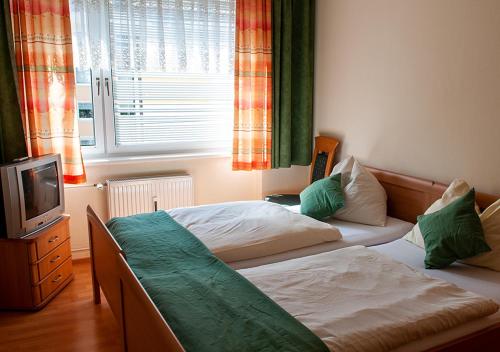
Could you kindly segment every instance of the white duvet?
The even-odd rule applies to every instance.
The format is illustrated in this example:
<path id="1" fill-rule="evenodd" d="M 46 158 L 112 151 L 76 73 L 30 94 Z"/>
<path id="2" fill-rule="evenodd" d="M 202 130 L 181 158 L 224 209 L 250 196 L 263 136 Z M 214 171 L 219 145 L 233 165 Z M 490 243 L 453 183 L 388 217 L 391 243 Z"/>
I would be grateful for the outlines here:
<path id="1" fill-rule="evenodd" d="M 342 237 L 338 229 L 331 225 L 300 214 L 294 213 L 277 204 L 263 201 L 240 201 L 185 208 L 178 208 L 167 211 L 176 221 L 188 229 L 196 236 L 216 255 L 225 262 L 232 262 L 261 257 L 341 239 Z"/>
<path id="2" fill-rule="evenodd" d="M 321 338 L 331 351 L 386 351 L 435 333 L 448 329 L 466 322 L 492 314 L 498 310 L 498 305 L 493 301 L 463 290 L 445 281 L 432 278 L 373 250 L 360 246 L 356 246 L 311 256 L 239 271 L 267 295 Z"/>

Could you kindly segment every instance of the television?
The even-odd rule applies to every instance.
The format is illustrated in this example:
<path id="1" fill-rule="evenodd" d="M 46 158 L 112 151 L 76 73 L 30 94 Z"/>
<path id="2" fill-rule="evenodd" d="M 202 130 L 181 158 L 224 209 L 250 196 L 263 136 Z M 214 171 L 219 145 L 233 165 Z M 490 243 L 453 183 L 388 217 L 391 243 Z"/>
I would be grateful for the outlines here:
<path id="1" fill-rule="evenodd" d="M 52 154 L 16 162 L 0 165 L 1 191 L 0 201 L 3 208 L 0 212 L 0 236 L 10 238 L 20 238 L 28 235 L 50 224 L 59 218 L 64 213 L 64 185 L 61 158 L 59 154 Z"/>

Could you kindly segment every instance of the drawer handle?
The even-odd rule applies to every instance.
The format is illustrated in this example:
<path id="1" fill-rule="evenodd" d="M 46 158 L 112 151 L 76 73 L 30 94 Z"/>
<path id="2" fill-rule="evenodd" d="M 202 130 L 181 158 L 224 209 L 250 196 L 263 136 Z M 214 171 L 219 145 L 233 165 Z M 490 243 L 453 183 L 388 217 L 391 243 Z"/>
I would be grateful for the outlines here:
<path id="1" fill-rule="evenodd" d="M 62 276 L 60 273 L 57 277 L 52 280 L 53 283 L 55 283 L 59 281 L 61 281 L 59 280 L 63 277 Z"/>
<path id="2" fill-rule="evenodd" d="M 59 236 L 56 235 L 56 236 L 51 237 L 48 241 L 48 243 L 53 243 L 59 240 Z"/>
<path id="3" fill-rule="evenodd" d="M 51 259 L 50 262 L 50 263 L 54 263 L 61 259 L 61 257 L 62 256 L 58 255 L 57 256 Z"/>

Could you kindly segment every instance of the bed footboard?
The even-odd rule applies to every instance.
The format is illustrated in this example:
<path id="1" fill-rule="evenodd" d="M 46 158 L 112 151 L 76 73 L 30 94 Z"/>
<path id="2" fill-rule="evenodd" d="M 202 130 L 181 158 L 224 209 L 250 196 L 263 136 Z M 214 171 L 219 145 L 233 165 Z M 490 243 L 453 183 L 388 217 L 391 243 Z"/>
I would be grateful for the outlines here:
<path id="1" fill-rule="evenodd" d="M 123 256 L 119 255 L 119 267 L 121 282 L 122 316 L 125 350 L 128 351 L 158 351 L 183 352 L 184 349 L 155 305 L 151 300 L 138 280 L 131 270 Z"/>
<path id="2" fill-rule="evenodd" d="M 123 351 L 158 351 L 181 352 L 185 351 L 173 332 L 145 291 L 126 262 L 124 253 L 105 225 L 89 205 L 87 213 L 91 260 L 92 279 L 95 305 L 100 303 L 100 289 L 103 292 L 119 325 L 122 336 Z"/>
<path id="3" fill-rule="evenodd" d="M 498 323 L 489 327 L 479 331 L 450 342 L 429 350 L 426 352 L 467 352 L 471 351 L 492 352 L 498 351 L 498 341 L 500 341 L 500 323 Z"/>
<path id="4" fill-rule="evenodd" d="M 120 247 L 108 231 L 105 225 L 92 209 L 89 205 L 87 208 L 87 217 L 88 221 L 91 262 L 92 277 L 94 293 L 94 303 L 100 304 L 100 289 L 102 289 L 115 316 L 119 321 L 121 312 L 120 303 L 120 281 L 117 274 L 118 272 L 117 260 L 118 256 L 122 251 Z"/>

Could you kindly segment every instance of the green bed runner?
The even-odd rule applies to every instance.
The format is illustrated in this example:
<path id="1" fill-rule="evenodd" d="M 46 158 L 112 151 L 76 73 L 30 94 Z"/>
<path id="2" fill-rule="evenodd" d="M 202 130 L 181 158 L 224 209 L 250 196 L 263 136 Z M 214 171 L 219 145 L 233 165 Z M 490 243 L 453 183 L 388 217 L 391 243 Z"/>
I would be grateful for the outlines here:
<path id="1" fill-rule="evenodd" d="M 199 239 L 164 212 L 156 212 L 109 220 L 107 226 L 125 253 L 128 263 L 151 298 L 184 347 L 188 352 L 257 351 L 261 352 L 288 351 L 306 352 L 329 351 L 320 339 L 242 276 L 214 256 Z"/>

